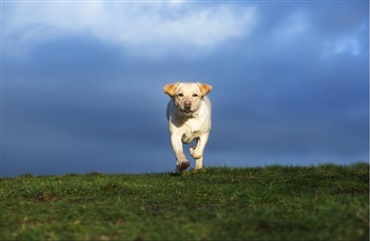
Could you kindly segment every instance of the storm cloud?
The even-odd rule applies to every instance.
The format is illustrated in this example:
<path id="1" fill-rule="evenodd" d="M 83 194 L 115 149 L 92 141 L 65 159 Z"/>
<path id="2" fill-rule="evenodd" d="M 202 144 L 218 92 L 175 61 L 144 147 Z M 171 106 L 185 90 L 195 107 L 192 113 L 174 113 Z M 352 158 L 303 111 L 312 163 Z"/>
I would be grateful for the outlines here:
<path id="1" fill-rule="evenodd" d="M 212 84 L 213 90 L 209 95 L 213 105 L 213 125 L 209 142 L 205 151 L 204 165 L 253 166 L 271 164 L 294 165 L 309 165 L 330 162 L 344 164 L 369 160 L 369 150 L 368 17 L 368 2 L 266 2 L 262 3 L 234 2 L 108 2 L 50 2 L 2 2 L 2 135 L 1 176 L 14 176 L 26 173 L 41 175 L 90 172 L 125 173 L 165 172 L 174 170 L 175 160 L 170 146 L 165 111 L 168 100 L 162 89 L 165 84 L 180 81 L 202 82 Z"/>

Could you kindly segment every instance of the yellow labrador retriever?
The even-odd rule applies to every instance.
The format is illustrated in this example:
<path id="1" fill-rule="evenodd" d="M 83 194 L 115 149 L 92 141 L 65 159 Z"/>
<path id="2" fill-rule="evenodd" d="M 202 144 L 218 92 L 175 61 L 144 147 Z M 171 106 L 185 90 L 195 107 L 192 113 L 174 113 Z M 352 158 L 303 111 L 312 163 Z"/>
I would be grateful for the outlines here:
<path id="1" fill-rule="evenodd" d="M 167 118 L 169 122 L 169 129 L 172 147 L 176 157 L 176 172 L 181 172 L 191 165 L 184 155 L 182 143 L 188 144 L 196 139 L 197 145 L 190 148 L 190 154 L 196 161 L 195 169 L 201 169 L 203 160 L 203 152 L 206 145 L 211 127 L 211 103 L 209 99 L 206 95 L 213 89 L 211 85 L 199 83 L 179 83 L 168 84 L 164 86 L 164 92 L 171 97 L 167 107 Z"/>

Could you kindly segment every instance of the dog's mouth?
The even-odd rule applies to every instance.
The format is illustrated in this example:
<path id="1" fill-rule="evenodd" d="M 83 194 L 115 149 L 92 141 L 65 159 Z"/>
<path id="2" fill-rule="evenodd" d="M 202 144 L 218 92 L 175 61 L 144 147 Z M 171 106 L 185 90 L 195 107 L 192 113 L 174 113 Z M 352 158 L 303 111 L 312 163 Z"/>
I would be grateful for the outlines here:
<path id="1" fill-rule="evenodd" d="M 181 112 L 188 115 L 194 112 L 195 111 L 193 111 L 189 108 L 183 108 L 185 109 L 180 109 Z"/>

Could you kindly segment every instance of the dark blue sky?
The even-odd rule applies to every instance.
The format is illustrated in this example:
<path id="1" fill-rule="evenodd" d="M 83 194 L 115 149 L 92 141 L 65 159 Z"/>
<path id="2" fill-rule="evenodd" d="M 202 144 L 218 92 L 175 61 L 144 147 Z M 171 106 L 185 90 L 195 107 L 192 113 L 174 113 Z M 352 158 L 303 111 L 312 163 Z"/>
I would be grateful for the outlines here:
<path id="1" fill-rule="evenodd" d="M 204 158 L 205 166 L 225 165 L 230 166 L 261 166 L 271 164 L 294 165 L 309 165 L 329 162 L 343 164 L 369 160 L 369 6 L 367 1 L 359 1 L 211 2 L 83 2 L 32 1 L 26 2 L 2 1 L 2 109 L 1 113 L 2 131 L 1 176 L 16 176 L 22 174 L 47 175 L 91 172 L 124 173 L 166 172 L 175 170 L 175 159 L 170 145 L 165 110 L 169 98 L 162 91 L 164 84 L 180 81 L 203 82 L 213 85 L 213 90 L 209 95 L 213 105 L 213 127 Z"/>

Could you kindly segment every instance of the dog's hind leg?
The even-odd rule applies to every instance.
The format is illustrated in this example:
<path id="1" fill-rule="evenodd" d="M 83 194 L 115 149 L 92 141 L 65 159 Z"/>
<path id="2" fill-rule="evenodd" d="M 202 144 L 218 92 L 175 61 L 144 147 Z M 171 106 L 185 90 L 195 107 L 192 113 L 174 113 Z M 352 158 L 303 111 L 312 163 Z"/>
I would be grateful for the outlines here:
<path id="1" fill-rule="evenodd" d="M 195 147 L 191 147 L 190 149 L 190 153 L 191 155 L 196 161 L 195 169 L 202 169 L 203 167 L 203 155 L 204 149 L 207 143 L 209 135 L 209 132 L 206 133 L 202 135 L 197 139 L 197 143 Z"/>

